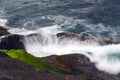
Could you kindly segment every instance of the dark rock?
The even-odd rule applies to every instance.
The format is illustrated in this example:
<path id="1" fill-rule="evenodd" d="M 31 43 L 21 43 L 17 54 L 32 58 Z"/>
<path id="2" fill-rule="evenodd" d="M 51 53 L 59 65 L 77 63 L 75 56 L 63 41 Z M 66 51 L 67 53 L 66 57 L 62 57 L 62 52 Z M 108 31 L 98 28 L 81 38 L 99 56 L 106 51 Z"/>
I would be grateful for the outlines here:
<path id="1" fill-rule="evenodd" d="M 119 44 L 120 42 L 120 40 L 119 39 L 109 38 L 99 38 L 98 41 L 101 45 L 105 45 L 112 44 Z"/>
<path id="2" fill-rule="evenodd" d="M 71 75 L 70 74 L 75 76 L 78 75 L 80 76 L 80 79 L 77 80 L 118 80 L 120 79 L 119 75 L 118 77 L 117 75 L 117 79 L 116 79 L 116 75 L 111 75 L 107 73 L 100 71 L 95 67 L 95 64 L 90 62 L 89 58 L 86 57 L 86 56 L 78 54 L 71 54 L 71 55 L 55 56 L 56 55 L 48 57 L 50 58 L 49 64 L 51 64 L 55 66 L 60 68 L 61 69 L 65 71 L 64 75 L 69 75 L 67 74 Z"/>
<path id="3" fill-rule="evenodd" d="M 73 40 L 83 41 L 87 41 L 90 42 L 88 41 L 99 43 L 101 45 L 115 44 L 116 44 L 120 43 L 120 40 L 119 39 L 109 38 L 105 37 L 107 38 L 96 37 L 92 35 L 85 33 L 80 34 L 76 33 L 66 32 L 61 32 L 63 33 L 58 33 L 57 36 L 60 42 L 64 41 Z M 40 34 L 29 34 L 31 35 L 27 35 L 27 37 L 37 37 L 41 39 L 42 42 L 44 40 L 44 36 Z"/>
<path id="4" fill-rule="evenodd" d="M 66 71 L 65 72 L 69 73 L 72 74 L 70 73 L 75 74 L 75 73 L 80 74 L 86 72 L 87 70 L 91 71 L 95 70 L 93 71 L 98 71 L 94 65 L 95 64 L 91 63 L 89 59 L 83 55 L 76 54 L 72 54 L 70 55 L 56 56 L 52 56 L 50 60 L 51 60 L 50 64 L 54 64 L 53 65 L 62 69 Z"/>
<path id="5" fill-rule="evenodd" d="M 12 80 L 7 77 L 1 77 L 0 80 Z"/>
<path id="6" fill-rule="evenodd" d="M 0 52 L 0 56 L 3 57 L 8 57 L 8 55 L 2 52 Z"/>
<path id="7" fill-rule="evenodd" d="M 96 37 L 92 35 L 85 33 L 80 34 L 76 33 L 66 32 L 62 32 L 64 33 L 58 33 L 57 36 L 59 38 L 62 40 L 63 38 L 63 40 L 68 38 L 71 39 L 75 39 L 80 41 L 84 41 L 89 40 L 94 42 L 94 41 L 99 43 L 101 45 L 116 44 L 120 43 L 120 39 L 116 39 L 107 37 L 102 38 L 104 37 L 100 38 L 102 37 Z"/>
<path id="8" fill-rule="evenodd" d="M 89 40 L 94 40 L 95 38 L 95 37 L 89 34 L 85 33 L 81 34 L 81 37 L 80 37 L 82 41 Z"/>
<path id="9" fill-rule="evenodd" d="M 24 45 L 22 41 L 23 36 L 17 35 L 10 35 L 8 36 L 7 36 L 3 38 L 2 39 L 0 43 L 0 49 L 9 49 L 7 50 L 12 49 L 25 49 L 24 46 Z"/>
<path id="10" fill-rule="evenodd" d="M 11 34 L 7 31 L 8 30 L 4 28 L 0 26 L 0 36 Z"/>
<path id="11" fill-rule="evenodd" d="M 50 71 L 43 70 L 39 70 L 32 67 L 23 62 L 19 61 L 15 59 L 13 59 L 9 57 L 8 56 L 4 57 L 0 55 L 0 80 L 120 80 L 120 76 L 113 75 L 107 74 L 109 73 L 102 72 L 96 69 L 93 63 L 91 63 L 89 59 L 83 55 L 73 54 L 72 55 L 56 56 L 55 55 L 53 56 L 48 57 L 50 61 L 48 64 L 51 64 L 60 68 L 64 70 L 66 70 L 66 72 L 62 74 L 58 73 L 54 73 Z"/>
<path id="12" fill-rule="evenodd" d="M 91 41 L 95 42 L 96 40 L 96 38 L 94 36 L 84 33 L 81 34 L 68 32 L 64 32 L 62 33 L 58 33 L 57 36 L 61 42 L 64 41 L 73 40 L 77 41 L 75 40 L 80 41 Z"/>
<path id="13" fill-rule="evenodd" d="M 68 38 L 73 38 L 80 39 L 80 34 L 73 33 L 69 32 L 62 32 L 64 33 L 59 33 L 58 32 L 57 37 L 61 39 Z"/>
<path id="14" fill-rule="evenodd" d="M 39 70 L 32 67 L 23 62 L 19 61 L 15 59 L 13 59 L 9 57 L 2 57 L 0 54 L 0 80 L 82 80 L 79 75 L 63 74 L 50 72 L 50 71 L 43 70 Z"/>
<path id="15" fill-rule="evenodd" d="M 59 68 L 63 70 L 64 72 L 63 74 L 51 72 L 52 71 L 40 70 L 36 69 L 30 66 L 25 63 L 9 57 L 5 54 L 0 52 L 0 80 L 120 80 L 120 75 L 111 75 L 107 73 L 100 71 L 95 67 L 95 64 L 90 62 L 89 58 L 83 55 L 77 54 L 66 55 L 58 56 L 55 55 L 47 57 L 49 58 L 48 64 L 52 65 Z M 0 45 L 0 49 L 25 49 L 22 41 L 24 36 L 18 35 L 9 35 L 4 38 L 2 38 Z M 67 33 L 61 33 L 57 34 L 57 37 L 61 39 L 65 38 L 69 38 L 71 39 L 73 38 L 78 39 L 83 41 L 88 40 L 95 40 L 95 37 L 92 36 L 87 34 L 68 33 Z M 108 40 L 104 40 L 104 39 L 100 41 L 98 39 L 98 42 L 104 45 L 105 44 L 114 43 Z M 42 36 L 38 34 L 31 34 L 33 35 L 28 35 L 29 37 L 36 36 L 43 38 L 42 37 Z M 90 52 L 89 54 L 91 54 Z"/>

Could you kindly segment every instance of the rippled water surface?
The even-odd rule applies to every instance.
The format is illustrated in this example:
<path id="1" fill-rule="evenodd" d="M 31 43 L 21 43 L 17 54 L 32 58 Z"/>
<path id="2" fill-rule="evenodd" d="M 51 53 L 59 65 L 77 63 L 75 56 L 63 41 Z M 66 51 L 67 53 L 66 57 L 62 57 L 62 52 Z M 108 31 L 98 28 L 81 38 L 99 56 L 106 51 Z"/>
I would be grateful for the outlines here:
<path id="1" fill-rule="evenodd" d="M 11 27 L 15 27 L 31 29 L 36 29 L 36 28 L 49 26 L 58 25 L 62 30 L 67 31 L 80 33 L 83 32 L 90 33 L 96 36 L 111 37 L 120 37 L 120 14 L 120 1 L 118 0 L 0 0 L 0 17 L 3 19 L 8 19 L 7 26 Z"/>

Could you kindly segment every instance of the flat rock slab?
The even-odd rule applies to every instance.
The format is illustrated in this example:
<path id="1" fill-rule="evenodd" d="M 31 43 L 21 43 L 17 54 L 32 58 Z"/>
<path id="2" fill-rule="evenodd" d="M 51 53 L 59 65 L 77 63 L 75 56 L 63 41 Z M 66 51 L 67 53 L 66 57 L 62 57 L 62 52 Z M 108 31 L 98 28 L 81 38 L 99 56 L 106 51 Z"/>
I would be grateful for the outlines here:
<path id="1" fill-rule="evenodd" d="M 62 69 L 66 70 L 66 72 L 62 74 L 58 73 L 50 72 L 52 71 L 43 70 L 39 70 L 32 67 L 23 62 L 11 58 L 6 55 L 4 55 L 4 57 L 2 52 L 0 55 L 0 80 L 118 80 L 120 79 L 119 75 L 110 75 L 110 74 L 99 71 L 94 67 L 93 63 L 90 62 L 88 58 L 82 55 L 75 54 L 73 55 L 56 56 L 52 56 L 48 57 L 51 62 L 52 60 L 54 64 L 50 63 L 53 65 L 59 67 Z M 54 60 L 56 59 L 60 61 L 62 61 L 58 63 Z M 70 67 L 63 67 L 61 68 L 61 65 L 67 66 L 66 65 Z M 77 66 L 77 68 L 74 67 Z M 48 64 L 50 64 L 49 62 Z M 69 68 L 69 70 L 67 69 Z"/>

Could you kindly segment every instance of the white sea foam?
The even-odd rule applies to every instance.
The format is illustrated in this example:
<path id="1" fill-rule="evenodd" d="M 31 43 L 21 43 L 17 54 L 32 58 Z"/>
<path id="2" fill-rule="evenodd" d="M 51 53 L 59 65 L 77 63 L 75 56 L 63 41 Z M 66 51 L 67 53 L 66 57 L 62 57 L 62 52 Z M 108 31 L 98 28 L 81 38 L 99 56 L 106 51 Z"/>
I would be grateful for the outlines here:
<path id="1" fill-rule="evenodd" d="M 8 31 L 14 34 L 25 35 L 24 42 L 25 47 L 28 52 L 33 55 L 37 57 L 44 57 L 52 55 L 58 55 L 73 54 L 75 53 L 82 54 L 88 57 L 91 61 L 92 62 L 94 62 L 96 66 L 99 70 L 107 72 L 112 74 L 116 74 L 120 73 L 120 44 L 116 44 L 103 46 L 99 45 L 97 42 L 91 41 L 81 41 L 78 39 L 70 38 L 66 38 L 66 37 L 61 40 L 60 38 L 57 38 L 56 34 L 62 32 L 64 32 L 63 31 L 59 25 L 53 25 L 55 26 L 51 26 L 40 28 L 33 30 L 22 29 L 14 28 L 9 29 Z M 32 33 L 37 33 L 41 35 L 31 36 L 26 36 L 29 34 L 34 34 Z M 101 25 L 100 23 L 99 25 Z M 103 27 L 104 29 L 104 26 Z M 90 53 L 92 54 L 89 54 Z"/>
<path id="2" fill-rule="evenodd" d="M 0 18 L 0 26 L 4 26 L 5 28 L 7 21 L 7 19 L 4 19 Z"/>
<path id="3" fill-rule="evenodd" d="M 118 74 L 120 71 L 120 44 L 116 44 L 104 46 L 100 46 L 98 43 L 90 41 L 81 41 L 73 39 L 67 39 L 67 42 L 64 38 L 64 40 L 61 40 L 54 35 L 51 35 L 48 34 L 40 36 L 25 37 L 24 42 L 26 50 L 31 54 L 37 57 L 44 57 L 52 55 L 58 55 L 73 54 L 75 53 L 82 54 L 88 57 L 91 61 L 92 62 L 94 62 L 96 66 L 99 70 L 107 72 L 113 74 Z M 92 54 L 89 54 L 90 53 Z"/>
<path id="4" fill-rule="evenodd" d="M 13 34 L 26 35 L 37 33 L 38 34 L 42 33 L 46 33 L 46 32 L 50 34 L 54 34 L 58 33 L 63 32 L 58 25 L 52 25 L 54 26 L 49 26 L 38 28 L 31 30 L 33 29 L 28 30 L 30 29 L 20 28 L 9 28 L 8 31 L 9 32 Z"/>
<path id="5" fill-rule="evenodd" d="M 26 36 L 24 39 L 24 44 L 27 51 L 28 52 L 33 55 L 37 57 L 44 57 L 52 55 L 58 55 L 73 54 L 75 53 L 82 54 L 88 57 L 91 61 L 91 62 L 95 63 L 96 66 L 99 70 L 107 72 L 112 74 L 116 74 L 120 73 L 120 44 L 115 44 L 102 46 L 97 43 L 98 42 L 92 41 L 79 41 L 81 40 L 74 38 L 76 39 L 72 38 L 62 38 L 62 39 L 57 37 L 56 34 L 49 34 L 51 33 L 50 31 L 54 31 L 55 26 L 54 28 L 53 28 L 49 31 L 49 29 L 44 29 L 46 28 L 42 29 L 41 30 L 41 31 L 40 35 L 30 36 Z M 42 33 L 44 32 L 44 34 Z M 42 31 L 43 30 L 43 32 Z"/>
<path id="6" fill-rule="evenodd" d="M 111 38 L 115 37 L 119 37 L 118 33 L 119 34 L 120 34 L 120 30 L 119 26 L 116 26 L 112 27 L 109 25 L 105 25 L 101 23 L 96 24 L 92 23 L 88 20 L 82 19 L 77 19 L 72 17 L 68 17 L 61 15 L 55 15 L 57 16 L 53 15 L 48 15 L 46 16 L 41 16 L 40 20 L 44 19 L 46 20 L 55 21 L 51 24 L 54 26 L 47 26 L 44 28 L 42 29 L 49 29 L 53 28 L 57 31 L 72 31 L 76 32 L 76 31 L 80 33 L 82 33 L 83 32 L 92 34 L 98 37 L 113 37 Z M 37 24 L 33 21 L 31 21 L 33 22 L 29 21 L 25 23 L 23 28 L 26 29 L 27 29 L 26 32 L 26 34 L 32 32 L 30 31 L 35 32 L 37 32 L 38 34 L 39 30 L 44 26 L 33 26 Z M 23 35 L 22 33 L 24 32 L 22 31 L 26 31 L 22 29 L 18 29 L 18 31 L 17 33 L 17 29 L 13 29 L 13 28 L 10 30 L 8 31 L 15 34 L 21 34 Z M 23 30 L 21 31 L 19 30 Z M 54 28 L 55 27 L 57 28 Z M 53 29 L 52 30 L 53 32 Z"/>
<path id="7" fill-rule="evenodd" d="M 88 57 L 91 61 L 91 62 L 95 63 L 96 66 L 99 70 L 107 72 L 112 74 L 116 74 L 120 73 L 120 44 L 115 44 L 102 46 L 97 43 L 98 42 L 90 41 L 80 41 L 79 39 L 69 38 L 66 37 L 61 39 L 56 36 L 57 33 L 64 32 L 64 30 L 70 29 L 72 28 L 76 28 L 76 26 L 77 24 L 84 25 L 85 29 L 86 27 L 88 31 L 85 32 L 93 32 L 99 34 L 103 31 L 111 31 L 112 34 L 114 30 L 113 28 L 113 30 L 109 28 L 109 26 L 106 27 L 102 24 L 90 24 L 88 21 L 84 20 L 74 20 L 71 18 L 65 18 L 60 16 L 60 18 L 58 15 L 59 20 L 54 23 L 56 24 L 52 26 L 40 27 L 39 27 L 33 30 L 30 29 L 30 30 L 23 28 L 22 29 L 18 28 L 11 28 L 8 30 L 9 32 L 14 34 L 25 35 L 24 41 L 25 49 L 31 54 L 37 57 L 44 57 L 52 55 L 58 55 L 73 54 L 75 53 L 82 54 Z M 47 18 L 55 20 L 57 20 L 56 17 L 50 16 Z M 36 33 L 40 35 L 30 36 L 26 36 L 30 34 L 33 34 Z M 116 34 L 120 32 L 116 32 L 113 36 Z M 65 26 L 65 25 L 67 26 L 62 28 L 62 26 Z"/>
<path id="8" fill-rule="evenodd" d="M 88 57 L 91 61 L 92 62 L 94 62 L 96 66 L 99 70 L 107 72 L 112 74 L 116 74 L 120 73 L 120 44 L 115 44 L 103 46 L 99 45 L 97 42 L 91 41 L 80 41 L 79 39 L 69 38 L 66 37 L 61 39 L 56 36 L 57 31 L 59 31 L 57 25 L 54 25 L 56 26 L 43 28 L 36 30 L 41 33 L 39 34 L 41 35 L 29 36 L 26 35 L 24 39 L 24 44 L 27 51 L 31 54 L 37 57 L 44 57 L 52 55 L 58 55 L 73 54 L 75 53 L 82 54 Z M 90 53 L 92 54 L 89 54 Z"/>
<path id="9" fill-rule="evenodd" d="M 74 30 L 75 32 L 76 29 L 82 32 L 81 29 L 85 29 L 83 31 L 87 33 L 90 33 L 96 35 L 94 36 L 98 36 L 107 37 L 105 36 L 110 37 L 118 37 L 119 35 L 117 34 L 120 34 L 120 30 L 119 26 L 114 26 L 114 27 L 109 25 L 105 25 L 101 23 L 96 24 L 92 23 L 88 20 L 84 19 L 77 19 L 73 17 L 68 17 L 61 15 L 48 15 L 46 16 L 42 16 L 42 19 L 44 17 L 46 19 L 54 21 L 53 25 L 54 24 L 58 24 L 64 31 L 70 31 Z"/>
<path id="10" fill-rule="evenodd" d="M 43 33 L 47 34 L 45 33 L 50 34 L 55 34 L 63 32 L 63 31 L 60 26 L 56 24 L 57 25 L 43 27 L 37 27 L 36 25 L 36 28 L 30 28 L 32 27 L 28 28 L 25 27 L 21 28 L 14 28 L 10 27 L 8 28 L 8 32 L 12 33 L 13 34 L 23 35 L 36 34 L 42 34 L 40 33 L 45 34 Z"/>

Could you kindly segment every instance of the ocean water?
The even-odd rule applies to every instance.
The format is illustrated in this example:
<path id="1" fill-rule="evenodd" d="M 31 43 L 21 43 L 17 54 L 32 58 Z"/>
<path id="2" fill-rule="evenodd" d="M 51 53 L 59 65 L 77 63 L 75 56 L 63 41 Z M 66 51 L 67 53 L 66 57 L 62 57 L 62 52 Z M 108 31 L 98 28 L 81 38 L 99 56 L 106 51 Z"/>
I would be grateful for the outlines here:
<path id="1" fill-rule="evenodd" d="M 6 24 L 6 26 L 17 28 L 34 29 L 42 27 L 57 25 L 63 30 L 65 31 L 81 33 L 86 32 L 84 33 L 89 33 L 96 36 L 109 37 L 120 37 L 120 27 L 119 29 L 120 21 L 120 1 L 118 0 L 77 0 L 36 0 L 0 0 L 0 18 L 8 20 Z M 0 21 L 1 23 L 1 19 Z"/>
<path id="2" fill-rule="evenodd" d="M 112 74 L 116 74 L 120 73 L 120 44 L 116 44 L 106 45 L 102 46 L 94 40 L 92 41 L 80 41 L 79 39 L 75 38 L 65 38 L 61 39 L 57 38 L 56 33 L 66 32 L 85 33 L 87 33 L 95 36 L 96 37 L 102 37 L 115 38 L 119 39 L 120 37 L 120 8 L 120 1 L 118 0 L 0 0 L 0 26 L 7 28 L 10 33 L 15 34 L 24 35 L 24 38 L 25 37 L 23 42 L 27 51 L 31 54 L 38 57 L 43 57 L 53 55 L 54 55 L 74 54 L 75 53 L 82 54 L 88 57 L 91 61 L 92 62 L 94 62 L 96 66 L 99 70 L 107 72 Z M 30 34 L 40 34 L 36 36 L 27 36 Z"/>

